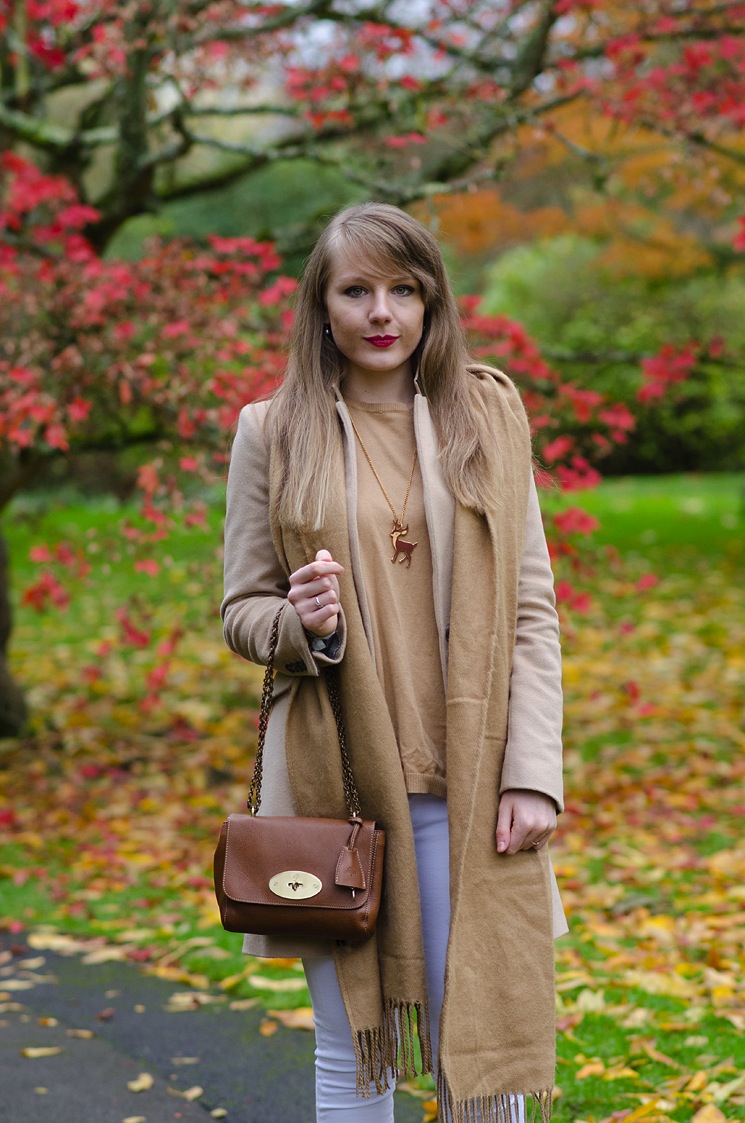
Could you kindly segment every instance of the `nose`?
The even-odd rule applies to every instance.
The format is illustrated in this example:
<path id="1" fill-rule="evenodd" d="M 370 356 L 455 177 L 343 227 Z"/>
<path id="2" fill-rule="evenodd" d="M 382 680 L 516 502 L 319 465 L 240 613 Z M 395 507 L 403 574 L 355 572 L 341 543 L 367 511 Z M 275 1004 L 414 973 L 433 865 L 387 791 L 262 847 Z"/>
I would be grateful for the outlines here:
<path id="1" fill-rule="evenodd" d="M 392 318 L 389 306 L 387 289 L 383 288 L 374 291 L 373 298 L 373 302 L 370 309 L 370 319 L 376 322 L 389 322 Z"/>

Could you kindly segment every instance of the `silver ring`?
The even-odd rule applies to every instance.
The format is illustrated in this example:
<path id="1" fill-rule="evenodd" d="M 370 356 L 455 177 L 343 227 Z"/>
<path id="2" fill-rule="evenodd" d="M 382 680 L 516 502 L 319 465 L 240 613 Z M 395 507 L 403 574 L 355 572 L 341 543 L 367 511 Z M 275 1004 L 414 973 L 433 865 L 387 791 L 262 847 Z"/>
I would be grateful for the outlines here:
<path id="1" fill-rule="evenodd" d="M 323 607 L 321 604 L 318 596 L 314 596 L 314 600 L 317 608 L 320 609 Z"/>
<path id="2" fill-rule="evenodd" d="M 540 844 L 537 840 L 532 843 L 532 848 L 536 850 L 540 849 Z"/>

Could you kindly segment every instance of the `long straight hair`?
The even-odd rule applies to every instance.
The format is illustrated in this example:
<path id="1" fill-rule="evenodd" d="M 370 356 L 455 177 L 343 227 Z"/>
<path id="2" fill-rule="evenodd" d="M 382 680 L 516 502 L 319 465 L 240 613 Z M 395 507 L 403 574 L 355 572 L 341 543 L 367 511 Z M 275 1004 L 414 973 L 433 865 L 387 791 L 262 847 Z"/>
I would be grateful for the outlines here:
<path id="1" fill-rule="evenodd" d="M 346 359 L 324 333 L 327 291 L 335 254 L 342 252 L 375 271 L 411 274 L 419 282 L 425 308 L 423 334 L 412 360 L 422 392 L 426 395 L 438 437 L 443 473 L 452 494 L 462 504 L 481 512 L 498 502 L 499 458 L 484 406 L 468 367 L 473 361 L 468 354 L 457 308 L 438 243 L 431 233 L 408 213 L 388 204 L 366 203 L 344 209 L 334 217 L 319 238 L 309 258 L 298 290 L 285 379 L 274 397 L 269 415 L 273 438 L 277 441 L 283 473 L 278 512 L 282 523 L 300 529 L 321 529 L 333 478 L 339 429 L 335 398 L 343 383 Z"/>

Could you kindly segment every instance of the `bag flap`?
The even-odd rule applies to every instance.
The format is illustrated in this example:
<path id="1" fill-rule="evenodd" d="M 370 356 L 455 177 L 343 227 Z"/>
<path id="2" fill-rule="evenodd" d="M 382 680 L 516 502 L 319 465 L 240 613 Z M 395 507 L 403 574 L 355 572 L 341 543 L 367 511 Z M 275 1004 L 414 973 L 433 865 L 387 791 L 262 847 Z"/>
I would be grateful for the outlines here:
<path id="1" fill-rule="evenodd" d="M 352 827 L 348 821 L 332 819 L 231 814 L 225 822 L 225 854 L 223 885 L 226 896 L 234 901 L 251 904 L 312 906 L 322 908 L 359 908 L 366 902 L 373 880 L 374 863 L 379 860 L 378 841 L 382 833 L 376 830 L 374 822 L 366 821 L 357 835 L 356 844 L 366 888 L 354 890 L 334 883 L 340 855 L 350 839 Z M 298 898 L 293 897 L 292 885 L 297 885 Z M 275 891 L 270 888 L 270 882 L 276 878 Z M 309 879 L 298 878 L 297 874 L 310 875 Z"/>

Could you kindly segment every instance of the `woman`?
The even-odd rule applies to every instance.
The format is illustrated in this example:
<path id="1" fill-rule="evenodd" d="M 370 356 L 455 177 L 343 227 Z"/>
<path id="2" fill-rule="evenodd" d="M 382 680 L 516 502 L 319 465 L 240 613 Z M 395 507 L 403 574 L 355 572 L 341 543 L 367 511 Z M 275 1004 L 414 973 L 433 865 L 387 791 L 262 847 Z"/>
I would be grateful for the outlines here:
<path id="1" fill-rule="evenodd" d="M 243 409 L 229 473 L 225 545 L 224 630 L 229 647 L 251 661 L 266 664 L 272 619 L 283 602 L 276 659 L 275 703 L 266 742 L 263 813 L 345 816 L 338 747 L 323 676 L 324 666 L 337 664 L 349 749 L 364 814 L 386 828 L 385 892 L 376 937 L 355 948 L 247 936 L 245 950 L 261 955 L 302 955 L 316 1017 L 316 1118 L 325 1123 L 392 1121 L 395 1077 L 416 1071 L 415 1038 L 423 1070 L 437 1073 L 439 1120 L 516 1121 L 530 1097 L 549 1118 L 554 1068 L 553 936 L 565 929 L 546 846 L 562 806 L 560 653 L 551 573 L 533 479 L 528 425 L 518 393 L 503 373 L 473 363 L 465 349 L 456 307 L 437 242 L 421 224 L 391 205 L 365 204 L 342 211 L 330 222 L 311 255 L 300 286 L 285 382 L 270 401 Z"/>

